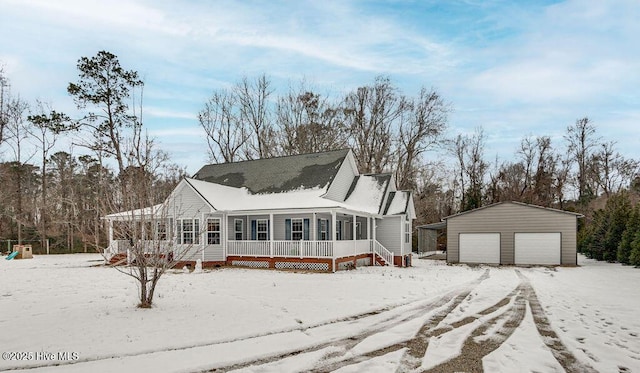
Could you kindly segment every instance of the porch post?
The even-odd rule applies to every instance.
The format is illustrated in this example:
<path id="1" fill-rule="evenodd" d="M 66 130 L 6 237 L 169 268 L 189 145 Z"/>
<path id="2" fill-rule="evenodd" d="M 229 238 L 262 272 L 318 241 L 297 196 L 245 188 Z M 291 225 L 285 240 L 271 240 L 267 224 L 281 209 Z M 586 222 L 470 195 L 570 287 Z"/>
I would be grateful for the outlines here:
<path id="1" fill-rule="evenodd" d="M 372 218 L 370 217 L 371 216 L 367 217 L 367 241 L 369 242 L 370 250 L 370 251 L 372 250 L 371 231 L 371 222 Z"/>
<path id="2" fill-rule="evenodd" d="M 269 216 L 269 239 L 270 257 L 273 258 L 273 231 L 274 227 L 273 220 L 273 213 L 270 213 Z"/>
<path id="3" fill-rule="evenodd" d="M 310 232 L 311 238 L 310 236 L 310 241 L 317 241 L 318 239 L 318 233 L 317 228 L 318 230 L 317 223 L 317 217 L 316 212 L 313 212 L 312 215 L 312 219 L 311 223 Z"/>
<path id="4" fill-rule="evenodd" d="M 107 220 L 108 224 L 108 247 L 111 247 L 113 239 L 113 221 L 110 219 Z"/>
<path id="5" fill-rule="evenodd" d="M 375 224 L 376 226 L 376 221 L 375 217 L 371 217 L 372 223 L 372 239 L 371 243 L 372 259 L 373 260 L 372 265 L 376 266 L 375 265 L 376 261 L 375 263 L 376 257 L 375 259 L 376 252 L 375 254 L 376 242 L 376 229 Z"/>
<path id="6" fill-rule="evenodd" d="M 332 222 L 331 223 L 332 227 L 331 231 L 332 249 L 332 271 L 336 273 L 336 257 L 335 253 L 337 234 L 337 230 L 336 211 L 332 209 L 331 214 L 331 218 Z"/>
<path id="7" fill-rule="evenodd" d="M 357 250 L 356 231 L 356 215 L 354 214 L 352 214 L 352 222 L 353 220 L 352 229 L 352 236 L 354 251 L 354 257 L 356 254 Z"/>

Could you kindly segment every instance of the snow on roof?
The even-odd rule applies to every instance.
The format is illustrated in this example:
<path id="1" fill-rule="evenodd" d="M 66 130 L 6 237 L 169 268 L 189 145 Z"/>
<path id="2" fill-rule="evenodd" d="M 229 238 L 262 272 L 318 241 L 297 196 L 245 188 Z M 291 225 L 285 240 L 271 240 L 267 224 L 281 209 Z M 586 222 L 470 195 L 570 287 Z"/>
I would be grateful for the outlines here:
<path id="1" fill-rule="evenodd" d="M 353 199 L 345 202 L 339 202 L 322 197 L 326 192 L 324 188 L 302 189 L 278 193 L 272 193 L 252 194 L 246 187 L 236 188 L 199 180 L 186 178 L 185 180 L 205 199 L 218 211 L 234 211 L 257 210 L 316 208 L 324 208 L 339 207 L 372 214 L 378 214 L 379 199 L 384 194 L 366 178 L 356 194 L 352 193 Z M 374 194 L 367 200 L 366 192 L 380 193 L 379 197 Z"/>
<path id="2" fill-rule="evenodd" d="M 380 207 L 383 200 L 387 185 L 386 184 L 386 180 L 380 178 L 379 175 L 360 175 L 357 179 L 352 189 L 344 203 L 351 206 L 355 209 L 372 213 L 379 213 Z"/>
<path id="3" fill-rule="evenodd" d="M 279 193 L 274 193 L 252 194 L 246 187 L 236 188 L 194 179 L 185 179 L 188 183 L 198 191 L 216 210 L 225 211 L 260 210 L 278 209 L 324 207 L 340 207 L 341 203 L 320 197 L 325 193 L 325 188 L 302 189 Z"/>
<path id="4" fill-rule="evenodd" d="M 408 205 L 409 200 L 410 192 L 406 191 L 398 191 L 394 192 L 390 192 L 386 210 L 384 213 L 386 215 L 391 215 L 402 214 L 406 213 Z"/>
<path id="5" fill-rule="evenodd" d="M 137 218 L 158 215 L 163 204 L 158 204 L 153 206 L 144 208 L 126 211 L 110 214 L 105 216 L 106 219 L 115 220 L 124 219 L 128 219 L 133 217 Z"/>

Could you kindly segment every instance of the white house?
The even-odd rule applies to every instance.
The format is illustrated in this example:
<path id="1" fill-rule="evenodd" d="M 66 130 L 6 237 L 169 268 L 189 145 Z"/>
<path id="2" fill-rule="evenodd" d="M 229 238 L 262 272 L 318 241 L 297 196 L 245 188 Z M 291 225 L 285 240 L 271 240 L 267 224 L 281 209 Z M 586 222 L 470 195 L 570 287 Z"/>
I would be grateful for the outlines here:
<path id="1" fill-rule="evenodd" d="M 164 223 L 172 229 L 161 228 L 164 240 L 173 240 L 171 247 L 178 249 L 189 246 L 189 251 L 183 260 L 190 263 L 200 258 L 205 266 L 232 265 L 268 268 L 290 268 L 331 271 L 352 265 L 394 264 L 400 266 L 406 265 L 411 251 L 412 220 L 416 218 L 411 191 L 397 191 L 393 174 L 359 174 L 351 149 L 334 151 L 203 166 L 192 178 L 183 179 L 162 206 L 168 208 Z M 105 217 L 109 225 L 109 255 L 126 251 L 129 240 L 115 240 L 113 236 L 113 224 L 136 215 L 152 214 L 160 208 L 155 206 L 147 209 L 112 214 Z"/>

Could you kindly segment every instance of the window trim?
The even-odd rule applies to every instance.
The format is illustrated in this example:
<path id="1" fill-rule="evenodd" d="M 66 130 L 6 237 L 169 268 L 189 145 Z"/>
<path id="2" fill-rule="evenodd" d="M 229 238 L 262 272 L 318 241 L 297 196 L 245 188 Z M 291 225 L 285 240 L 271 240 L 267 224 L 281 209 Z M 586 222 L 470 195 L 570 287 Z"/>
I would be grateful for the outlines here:
<path id="1" fill-rule="evenodd" d="M 176 219 L 178 233 L 177 238 L 177 244 L 188 245 L 198 245 L 200 240 L 199 223 L 199 218 L 191 218 L 187 219 Z M 191 222 L 191 230 L 185 230 L 185 222 L 189 221 Z M 191 242 L 187 242 L 186 235 L 191 233 Z"/>
<path id="2" fill-rule="evenodd" d="M 291 240 L 294 241 L 299 241 L 304 239 L 304 222 L 303 218 L 291 218 Z M 301 224 L 300 225 L 300 230 L 294 230 L 294 224 L 296 224 L 297 223 Z M 301 238 L 297 239 L 294 238 L 294 234 L 298 234 L 299 233 Z"/>
<path id="3" fill-rule="evenodd" d="M 320 226 L 318 227 L 320 239 L 318 240 L 325 241 L 329 240 L 328 234 L 329 230 L 329 220 L 327 219 L 320 219 Z"/>
<path id="4" fill-rule="evenodd" d="M 405 233 L 405 244 L 409 244 L 410 242 L 410 224 L 409 222 L 405 222 L 405 227 L 404 225 L 405 230 L 404 235 Z"/>
<path id="5" fill-rule="evenodd" d="M 269 219 L 256 219 L 256 240 L 259 241 L 268 241 L 269 239 Z M 265 230 L 263 232 L 260 228 L 261 223 L 264 223 Z M 264 234 L 265 239 L 260 239 L 260 234 Z"/>
<path id="6" fill-rule="evenodd" d="M 244 219 L 234 219 L 234 239 L 236 240 L 243 240 L 244 238 Z M 239 231 L 238 228 L 238 222 L 240 222 L 241 229 Z M 240 238 L 238 239 L 238 234 L 240 234 Z"/>
<path id="7" fill-rule="evenodd" d="M 207 226 L 207 245 L 221 245 L 222 241 L 221 242 L 222 234 L 221 236 L 222 230 L 222 228 L 221 219 L 219 218 L 208 217 L 206 220 Z M 218 225 L 218 230 L 210 230 L 210 222 L 214 222 L 212 221 L 217 221 Z M 215 240 L 215 236 L 211 236 L 215 234 L 217 233 L 217 243 L 211 243 L 213 237 L 214 242 Z"/>

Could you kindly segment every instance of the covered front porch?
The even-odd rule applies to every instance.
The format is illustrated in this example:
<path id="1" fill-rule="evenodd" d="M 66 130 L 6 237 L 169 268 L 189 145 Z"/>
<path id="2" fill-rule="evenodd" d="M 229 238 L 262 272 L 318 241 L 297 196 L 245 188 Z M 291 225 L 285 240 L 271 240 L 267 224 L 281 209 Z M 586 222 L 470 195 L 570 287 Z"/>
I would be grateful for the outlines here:
<path id="1" fill-rule="evenodd" d="M 376 215 L 369 215 L 343 209 L 327 209 L 310 211 L 281 211 L 267 213 L 257 211 L 227 214 L 228 238 L 226 244 L 226 256 L 232 260 L 240 261 L 244 258 L 327 259 L 337 260 L 344 258 L 371 257 L 371 264 L 377 262 L 383 264 L 393 264 L 393 253 L 384 248 L 375 238 Z"/>

